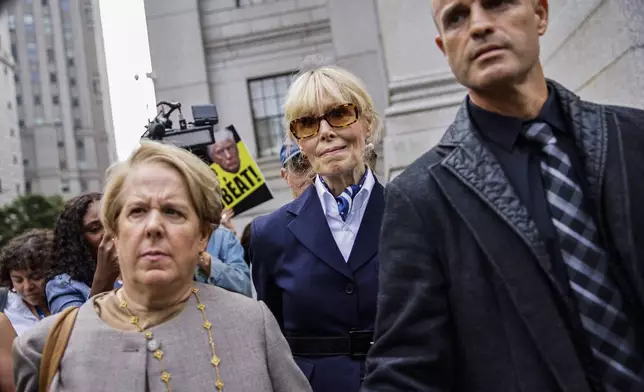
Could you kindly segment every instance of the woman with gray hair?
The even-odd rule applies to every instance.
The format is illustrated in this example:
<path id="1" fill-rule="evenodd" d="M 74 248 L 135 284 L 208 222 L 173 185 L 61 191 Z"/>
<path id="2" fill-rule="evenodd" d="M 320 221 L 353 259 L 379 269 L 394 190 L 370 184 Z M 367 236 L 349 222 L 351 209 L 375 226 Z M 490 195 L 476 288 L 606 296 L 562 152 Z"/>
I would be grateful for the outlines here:
<path id="1" fill-rule="evenodd" d="M 282 327 L 298 364 L 310 381 L 315 392 L 357 392 L 365 375 L 365 356 L 371 343 L 375 317 L 378 282 L 378 237 L 384 209 L 384 192 L 368 164 L 372 154 L 368 146 L 378 140 L 380 125 L 372 100 L 362 82 L 349 71 L 333 66 L 324 66 L 299 73 L 291 85 L 285 101 L 285 118 L 290 138 L 296 142 L 315 174 L 314 182 L 295 200 L 270 214 L 255 219 L 252 224 L 250 248 L 253 278 L 259 299 L 265 301 Z"/>
<path id="2" fill-rule="evenodd" d="M 288 346 L 273 316 L 264 303 L 209 285 L 193 282 L 193 273 L 204 252 L 210 233 L 219 223 L 222 210 L 221 191 L 214 172 L 194 155 L 180 148 L 145 141 L 128 160 L 110 168 L 100 213 L 106 232 L 113 235 L 123 282 L 123 288 L 95 296 L 79 308 L 71 308 L 57 316 L 47 318 L 19 338 L 14 346 L 16 386 L 21 392 L 52 391 L 212 391 L 241 392 L 254 391 L 278 392 L 310 391 L 308 382 L 294 363 Z"/>

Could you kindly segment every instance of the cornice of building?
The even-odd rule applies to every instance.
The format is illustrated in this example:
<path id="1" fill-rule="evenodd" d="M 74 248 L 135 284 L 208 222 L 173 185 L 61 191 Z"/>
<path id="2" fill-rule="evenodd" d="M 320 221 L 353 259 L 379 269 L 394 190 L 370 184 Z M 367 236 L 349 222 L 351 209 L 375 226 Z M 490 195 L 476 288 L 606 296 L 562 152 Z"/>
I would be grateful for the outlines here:
<path id="1" fill-rule="evenodd" d="M 437 72 L 417 75 L 412 75 L 389 82 L 389 88 L 390 104 L 384 113 L 389 117 L 410 114 L 415 112 L 431 110 L 457 105 L 462 101 L 466 93 L 466 89 L 460 84 L 456 80 L 450 71 L 446 70 Z"/>

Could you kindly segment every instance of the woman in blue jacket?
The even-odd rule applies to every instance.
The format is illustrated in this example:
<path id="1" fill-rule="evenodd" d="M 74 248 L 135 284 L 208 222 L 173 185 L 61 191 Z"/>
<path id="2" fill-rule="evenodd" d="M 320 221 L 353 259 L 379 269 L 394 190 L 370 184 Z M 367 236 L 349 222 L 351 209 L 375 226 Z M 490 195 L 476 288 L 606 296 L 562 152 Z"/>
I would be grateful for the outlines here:
<path id="1" fill-rule="evenodd" d="M 220 225 L 213 232 L 209 239 L 206 250 L 209 257 L 201 260 L 195 272 L 195 280 L 204 283 L 210 284 L 251 297 L 252 295 L 251 287 L 250 270 L 244 259 L 244 248 L 233 232 L 227 228 Z"/>
<path id="2" fill-rule="evenodd" d="M 345 69 L 327 66 L 300 73 L 292 83 L 285 102 L 285 123 L 292 139 L 296 141 L 316 175 L 314 183 L 298 198 L 270 214 L 255 219 L 252 224 L 250 252 L 253 269 L 252 274 L 258 298 L 266 303 L 277 318 L 290 345 L 296 361 L 309 380 L 315 392 L 357 392 L 365 375 L 365 355 L 371 344 L 375 316 L 378 281 L 378 240 L 384 205 L 383 189 L 366 163 L 371 145 L 376 143 L 380 130 L 380 124 L 371 98 L 360 80 Z"/>

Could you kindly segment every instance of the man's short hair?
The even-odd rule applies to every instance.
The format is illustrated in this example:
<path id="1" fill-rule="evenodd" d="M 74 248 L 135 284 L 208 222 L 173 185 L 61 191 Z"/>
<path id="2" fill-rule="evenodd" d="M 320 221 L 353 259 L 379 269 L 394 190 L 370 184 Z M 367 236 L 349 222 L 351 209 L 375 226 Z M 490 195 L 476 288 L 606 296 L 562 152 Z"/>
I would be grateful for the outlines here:
<path id="1" fill-rule="evenodd" d="M 221 128 L 223 129 L 219 129 L 214 132 L 215 143 L 226 140 L 231 140 L 235 141 L 234 135 L 232 131 L 226 128 Z"/>

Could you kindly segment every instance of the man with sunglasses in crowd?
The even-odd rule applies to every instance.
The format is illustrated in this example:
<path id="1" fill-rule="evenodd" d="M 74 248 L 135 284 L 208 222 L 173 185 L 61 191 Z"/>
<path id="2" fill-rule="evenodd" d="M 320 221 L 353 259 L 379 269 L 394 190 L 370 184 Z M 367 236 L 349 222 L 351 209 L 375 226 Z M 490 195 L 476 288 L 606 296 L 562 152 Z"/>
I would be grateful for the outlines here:
<path id="1" fill-rule="evenodd" d="M 288 185 L 292 192 L 294 200 L 300 196 L 312 182 L 314 175 L 311 171 L 310 164 L 302 154 L 297 144 L 288 141 L 283 144 L 280 153 L 280 160 L 282 165 L 281 172 L 281 176 Z"/>

